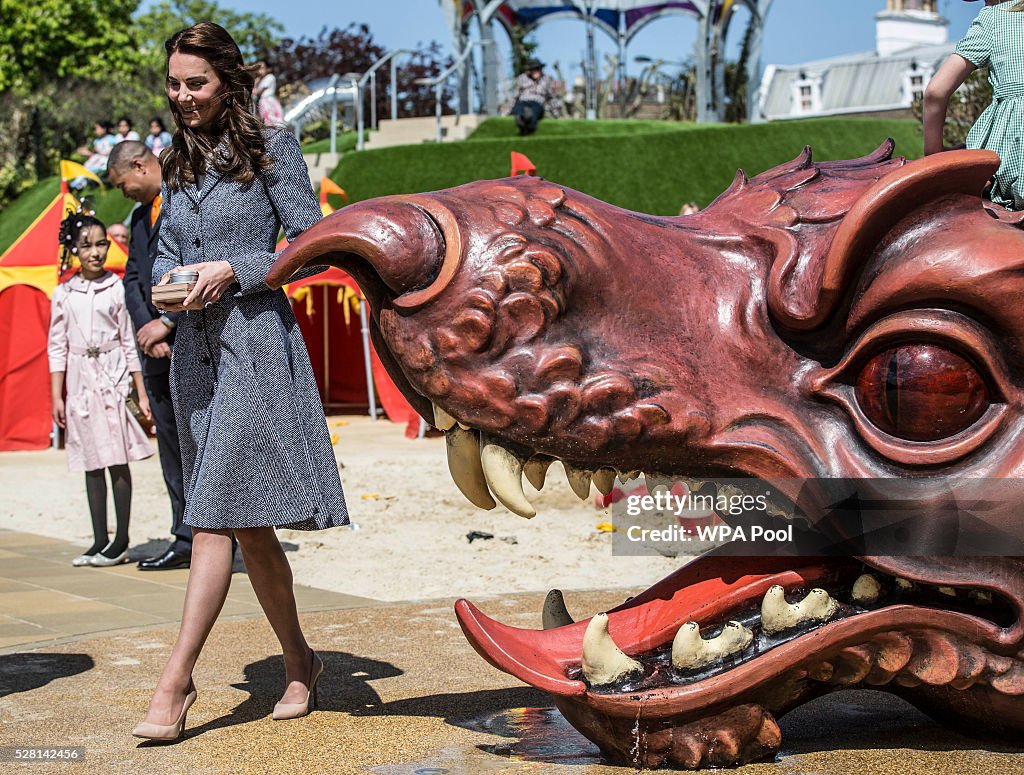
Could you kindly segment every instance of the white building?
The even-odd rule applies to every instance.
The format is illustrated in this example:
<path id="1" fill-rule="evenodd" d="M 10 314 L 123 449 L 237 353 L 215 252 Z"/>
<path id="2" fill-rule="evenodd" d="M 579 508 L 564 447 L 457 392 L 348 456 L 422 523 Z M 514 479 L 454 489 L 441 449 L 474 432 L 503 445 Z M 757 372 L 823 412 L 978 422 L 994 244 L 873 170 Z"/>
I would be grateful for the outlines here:
<path id="1" fill-rule="evenodd" d="M 936 12 L 936 0 L 886 0 L 886 8 L 876 14 L 876 47 L 874 51 L 852 54 L 796 65 L 767 65 L 762 79 L 758 107 L 761 116 L 768 120 L 844 115 L 861 115 L 910 116 L 912 101 L 921 96 L 930 77 L 956 46 L 948 40 L 948 21 Z"/>

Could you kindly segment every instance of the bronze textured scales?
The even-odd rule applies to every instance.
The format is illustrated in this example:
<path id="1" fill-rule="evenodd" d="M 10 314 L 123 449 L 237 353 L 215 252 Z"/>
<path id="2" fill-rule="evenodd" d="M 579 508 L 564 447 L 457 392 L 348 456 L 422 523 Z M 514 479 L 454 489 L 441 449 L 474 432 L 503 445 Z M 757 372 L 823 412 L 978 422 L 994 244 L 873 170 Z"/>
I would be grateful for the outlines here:
<path id="1" fill-rule="evenodd" d="M 521 481 L 541 482 L 551 460 L 561 460 L 578 495 L 634 472 L 699 479 L 727 476 L 764 480 L 886 479 L 915 482 L 922 517 L 940 526 L 944 512 L 928 510 L 958 478 L 1015 479 L 1024 471 L 1022 369 L 1024 345 L 1024 235 L 1015 216 L 979 198 L 999 159 L 986 151 L 957 151 L 907 163 L 888 143 L 863 159 L 819 163 L 809 153 L 749 180 L 742 173 L 712 205 L 694 216 L 658 217 L 629 212 L 536 177 L 483 181 L 429 194 L 388 197 L 348 206 L 315 225 L 282 254 L 266 281 L 278 286 L 303 264 L 332 263 L 355 276 L 371 304 L 373 341 L 392 377 L 422 415 L 447 432 L 449 461 L 455 483 L 476 505 L 534 516 Z M 615 609 L 575 624 L 552 597 L 543 630 L 518 629 L 495 622 L 465 600 L 455 606 L 465 634 L 486 661 L 551 694 L 563 714 L 612 760 L 639 766 L 724 766 L 772 755 L 781 742 L 776 717 L 816 696 L 842 688 L 869 687 L 893 691 L 951 726 L 1020 741 L 1024 725 L 1024 558 L 931 556 L 737 557 L 712 551 Z M 1016 507 L 1003 530 L 1024 538 Z M 826 525 L 805 507 L 798 516 L 818 531 Z M 796 492 L 776 512 L 793 520 Z"/>

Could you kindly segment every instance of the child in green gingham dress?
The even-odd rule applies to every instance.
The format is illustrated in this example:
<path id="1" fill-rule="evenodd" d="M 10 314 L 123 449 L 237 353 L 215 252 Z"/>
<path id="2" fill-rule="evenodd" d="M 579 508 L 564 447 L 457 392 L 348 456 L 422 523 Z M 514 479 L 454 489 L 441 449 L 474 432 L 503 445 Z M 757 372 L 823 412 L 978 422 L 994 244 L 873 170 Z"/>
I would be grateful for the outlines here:
<path id="1" fill-rule="evenodd" d="M 1021 145 L 1021 136 L 1024 132 L 1024 2 L 1009 0 L 986 0 L 986 4 L 956 48 L 930 81 L 925 94 L 924 117 L 925 154 L 943 151 L 942 132 L 949 98 L 976 68 L 988 66 L 994 101 L 980 116 L 968 134 L 966 144 L 968 148 L 992 150 L 1000 156 L 1001 163 L 994 177 L 990 195 L 992 201 L 1012 210 L 1024 210 L 1024 150 Z"/>

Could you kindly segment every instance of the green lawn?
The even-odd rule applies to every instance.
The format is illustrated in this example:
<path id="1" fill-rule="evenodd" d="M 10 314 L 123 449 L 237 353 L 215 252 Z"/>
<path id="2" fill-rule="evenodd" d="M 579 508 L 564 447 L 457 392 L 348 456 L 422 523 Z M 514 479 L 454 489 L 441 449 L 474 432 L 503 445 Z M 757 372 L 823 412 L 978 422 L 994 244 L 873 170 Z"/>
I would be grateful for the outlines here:
<path id="1" fill-rule="evenodd" d="M 856 119 L 819 119 L 752 125 L 699 125 L 664 122 L 603 121 L 543 121 L 538 134 L 520 139 L 507 117 L 486 120 L 468 142 L 436 145 L 430 144 L 379 149 L 345 155 L 332 175 L 354 201 L 390 194 L 436 190 L 476 180 L 508 176 L 510 151 L 526 153 L 543 177 L 628 209 L 654 214 L 676 214 L 683 203 L 693 200 L 703 207 L 720 194 L 732 180 L 738 167 L 752 175 L 796 157 L 805 145 L 811 145 L 817 160 L 856 158 L 872 150 L 890 136 L 896 140 L 898 152 L 914 159 L 923 153 L 919 125 L 913 120 Z"/>
<path id="2" fill-rule="evenodd" d="M 659 132 L 679 132 L 694 129 L 704 129 L 715 125 L 653 120 L 624 120 L 619 119 L 590 121 L 568 120 L 541 120 L 536 131 L 530 138 L 600 136 Z M 471 135 L 468 139 L 472 141 L 518 137 L 513 117 L 498 117 L 485 120 Z"/>
<path id="3" fill-rule="evenodd" d="M 60 191 L 60 177 L 54 176 L 42 180 L 19 196 L 7 207 L 0 211 L 0 253 L 4 252 L 40 214 Z M 125 220 L 135 203 L 123 197 L 119 190 L 108 187 L 102 190 L 92 189 L 88 197 L 96 209 L 97 217 L 106 224 Z M 53 234 L 55 250 L 58 236 Z"/>
<path id="4" fill-rule="evenodd" d="M 753 175 L 795 157 L 807 143 L 818 160 L 855 158 L 877 147 L 887 136 L 896 139 L 898 152 L 914 159 L 923 153 L 919 124 L 911 120 L 828 118 L 754 125 L 698 125 L 690 123 L 618 120 L 595 121 L 543 120 L 536 135 L 519 138 L 511 118 L 503 117 L 485 120 L 468 142 L 405 146 L 345 154 L 332 176 L 346 190 L 352 202 L 383 195 L 435 190 L 476 180 L 508 176 L 510 151 L 526 153 L 543 177 L 623 207 L 653 214 L 676 214 L 683 203 L 692 200 L 704 207 L 729 185 L 738 167 Z M 56 177 L 38 183 L 0 212 L 0 252 L 7 248 L 56 194 L 60 183 Z M 99 217 L 107 223 L 127 217 L 132 205 L 116 188 L 92 193 Z M 339 136 L 339 149 L 349 150 L 355 146 L 355 132 Z M 311 144 L 302 149 L 307 153 L 324 152 L 330 140 Z"/>

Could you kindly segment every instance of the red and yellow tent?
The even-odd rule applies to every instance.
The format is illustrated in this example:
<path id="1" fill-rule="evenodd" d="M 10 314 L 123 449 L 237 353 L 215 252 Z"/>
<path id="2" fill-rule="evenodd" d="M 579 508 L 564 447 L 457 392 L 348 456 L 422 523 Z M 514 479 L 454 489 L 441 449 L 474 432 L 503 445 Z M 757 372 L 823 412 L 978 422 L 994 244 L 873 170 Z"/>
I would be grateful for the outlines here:
<path id="1" fill-rule="evenodd" d="M 327 411 L 366 405 L 372 388 L 391 421 L 419 425 L 419 416 L 391 380 L 373 348 L 369 344 L 372 385 L 368 385 L 365 363 L 367 339 L 363 334 L 363 297 L 354 279 L 342 270 L 333 267 L 317 275 L 291 283 L 285 286 L 307 347 L 323 403 Z M 347 201 L 346 193 L 327 177 L 321 180 L 320 195 L 321 210 L 326 217 L 334 209 L 328 202 L 328 194 L 337 194 Z M 282 248 L 287 244 L 283 240 L 278 247 Z"/>
<path id="2" fill-rule="evenodd" d="M 75 212 L 79 201 L 69 192 L 65 178 L 58 193 L 23 233 L 0 257 L 0 451 L 40 449 L 49 446 L 52 427 L 48 364 L 46 346 L 50 314 L 50 299 L 59 281 L 60 253 L 58 243 L 59 224 L 68 212 Z M 112 240 L 106 266 L 122 276 L 127 256 L 125 248 Z"/>

